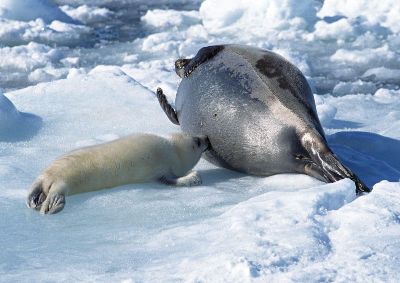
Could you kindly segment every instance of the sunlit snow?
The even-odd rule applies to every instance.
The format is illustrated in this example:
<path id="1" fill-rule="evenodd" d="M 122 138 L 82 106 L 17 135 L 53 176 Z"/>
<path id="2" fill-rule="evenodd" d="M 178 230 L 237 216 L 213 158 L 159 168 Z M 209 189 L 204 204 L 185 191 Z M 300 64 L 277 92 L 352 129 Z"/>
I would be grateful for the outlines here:
<path id="1" fill-rule="evenodd" d="M 0 6 L 0 163 L 0 282 L 244 282 L 397 282 L 400 277 L 400 88 L 400 2 L 394 0 L 368 1 L 316 0 L 298 1 L 258 0 L 254 1 L 182 0 L 167 1 L 111 0 L 1 0 Z M 108 141 L 136 132 L 148 132 L 162 135 L 181 130 L 168 120 L 158 104 L 154 91 L 159 85 L 173 102 L 179 81 L 173 69 L 176 58 L 193 56 L 201 46 L 219 43 L 242 43 L 269 49 L 286 57 L 303 71 L 314 91 L 317 109 L 329 143 L 340 159 L 374 190 L 368 195 L 356 197 L 354 184 L 348 179 L 328 185 L 305 175 L 283 174 L 265 178 L 250 176 L 215 167 L 203 160 L 196 166 L 204 182 L 198 187 L 174 188 L 155 183 L 131 185 L 68 197 L 64 210 L 57 215 L 43 216 L 25 206 L 27 191 L 35 178 L 56 157 L 75 148 Z"/>

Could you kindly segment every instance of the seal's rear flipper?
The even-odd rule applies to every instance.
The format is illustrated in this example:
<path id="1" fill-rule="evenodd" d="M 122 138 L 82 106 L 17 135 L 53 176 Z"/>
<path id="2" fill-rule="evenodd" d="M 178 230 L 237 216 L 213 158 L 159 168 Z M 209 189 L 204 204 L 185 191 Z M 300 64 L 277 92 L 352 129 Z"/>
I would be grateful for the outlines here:
<path id="1" fill-rule="evenodd" d="M 359 194 L 363 193 L 367 193 L 371 191 L 351 170 L 344 166 L 337 157 L 332 151 L 327 144 L 326 140 L 318 133 L 310 132 L 305 132 L 301 137 L 301 141 L 304 147 L 308 152 L 313 162 L 316 166 L 316 168 L 313 168 L 312 173 L 318 173 L 318 175 L 322 175 L 326 180 L 330 182 L 334 182 L 346 178 L 348 178 L 354 181 L 356 185 L 356 193 Z M 307 173 L 312 176 L 314 174 Z"/>
<path id="2" fill-rule="evenodd" d="M 179 125 L 179 123 L 176 111 L 175 110 L 169 103 L 166 97 L 161 88 L 157 88 L 156 94 L 160 105 L 163 110 L 171 122 L 177 125 Z"/>

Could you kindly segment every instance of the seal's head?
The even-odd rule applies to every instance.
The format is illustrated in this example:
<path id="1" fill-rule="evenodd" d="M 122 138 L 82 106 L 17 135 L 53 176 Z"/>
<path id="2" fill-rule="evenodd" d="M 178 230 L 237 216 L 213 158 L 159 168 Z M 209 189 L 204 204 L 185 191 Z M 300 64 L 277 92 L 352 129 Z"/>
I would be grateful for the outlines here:
<path id="1" fill-rule="evenodd" d="M 190 60 L 191 59 L 179 59 L 175 61 L 175 71 L 178 76 L 182 78 L 184 78 L 185 66 L 189 64 Z"/>

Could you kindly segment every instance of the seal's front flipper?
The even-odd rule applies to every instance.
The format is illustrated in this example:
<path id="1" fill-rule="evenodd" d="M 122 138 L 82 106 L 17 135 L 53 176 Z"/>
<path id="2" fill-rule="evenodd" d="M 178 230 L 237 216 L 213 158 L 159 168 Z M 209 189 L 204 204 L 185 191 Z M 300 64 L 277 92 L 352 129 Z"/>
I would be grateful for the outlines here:
<path id="1" fill-rule="evenodd" d="M 40 208 L 40 213 L 43 214 L 53 214 L 57 213 L 63 209 L 65 205 L 65 192 L 67 191 L 67 187 L 65 183 L 61 182 L 57 182 L 52 184 L 50 188 L 47 196 Z"/>
<path id="2" fill-rule="evenodd" d="M 32 187 L 28 195 L 28 197 L 26 201 L 26 205 L 30 208 L 38 210 L 40 209 L 43 202 L 45 201 L 46 197 L 45 193 L 43 191 L 43 183 L 41 180 L 37 180 L 32 186 Z"/>
<path id="3" fill-rule="evenodd" d="M 176 186 L 195 186 L 200 185 L 202 184 L 202 180 L 201 178 L 196 171 L 191 171 L 190 173 L 185 176 L 176 179 Z"/>
<path id="4" fill-rule="evenodd" d="M 157 88 L 156 94 L 160 105 L 163 110 L 164 111 L 171 122 L 177 125 L 179 125 L 179 123 L 176 111 L 175 110 L 169 103 L 166 97 L 161 88 Z"/>
<path id="5" fill-rule="evenodd" d="M 327 144 L 326 141 L 319 133 L 307 132 L 301 136 L 301 141 L 304 147 L 308 152 L 312 160 L 316 167 L 312 168 L 311 173 L 315 173 L 317 175 L 321 175 L 327 180 L 325 181 L 334 182 L 346 178 L 348 178 L 354 181 L 356 185 L 356 193 L 359 194 L 363 193 L 367 193 L 371 191 L 353 172 L 341 163 L 337 157 L 332 151 Z M 312 174 L 308 174 L 312 176 Z M 305 169 L 307 174 L 306 168 Z"/>
<path id="6" fill-rule="evenodd" d="M 201 177 L 198 175 L 196 171 L 191 172 L 185 176 L 177 178 L 168 177 L 164 176 L 159 179 L 160 182 L 167 185 L 182 186 L 192 186 L 201 185 L 202 183 Z"/>
<path id="7" fill-rule="evenodd" d="M 195 57 L 188 61 L 184 63 L 186 63 L 184 66 L 184 77 L 188 77 L 198 66 L 216 56 L 218 53 L 224 49 L 224 46 L 220 45 L 216 45 L 214 46 L 210 46 L 201 48 L 198 52 Z"/>
<path id="8" fill-rule="evenodd" d="M 53 214 L 57 213 L 63 209 L 65 205 L 65 195 L 61 193 L 57 192 L 50 192 L 46 199 L 43 203 L 41 207 L 40 212 L 42 214 Z"/>

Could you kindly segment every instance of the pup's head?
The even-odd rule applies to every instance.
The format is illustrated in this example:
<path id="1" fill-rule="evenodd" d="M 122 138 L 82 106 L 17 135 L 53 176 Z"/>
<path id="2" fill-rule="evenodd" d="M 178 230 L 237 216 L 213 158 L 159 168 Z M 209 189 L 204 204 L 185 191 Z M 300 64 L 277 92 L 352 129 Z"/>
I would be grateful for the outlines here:
<path id="1" fill-rule="evenodd" d="M 194 167 L 197 163 L 201 157 L 202 153 L 210 148 L 210 144 L 209 139 L 205 136 L 194 136 L 194 137 L 181 133 L 171 135 L 171 141 L 175 148 L 177 154 L 182 164 L 183 168 L 188 171 Z"/>

